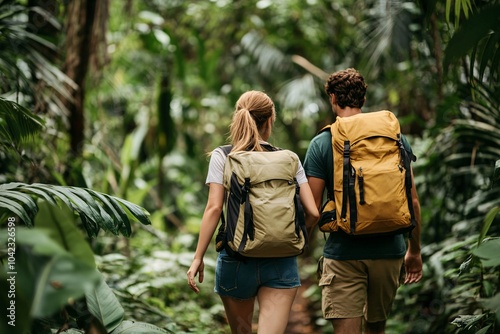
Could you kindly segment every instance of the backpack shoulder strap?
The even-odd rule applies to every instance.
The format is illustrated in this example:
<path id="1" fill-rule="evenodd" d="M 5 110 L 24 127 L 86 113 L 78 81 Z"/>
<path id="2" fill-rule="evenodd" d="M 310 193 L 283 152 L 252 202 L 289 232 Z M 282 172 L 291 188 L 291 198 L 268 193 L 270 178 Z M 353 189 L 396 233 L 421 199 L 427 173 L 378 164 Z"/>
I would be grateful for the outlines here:
<path id="1" fill-rule="evenodd" d="M 319 134 L 326 131 L 331 131 L 332 124 L 329 124 L 325 126 L 318 131 L 317 134 Z"/>
<path id="2" fill-rule="evenodd" d="M 267 151 L 274 151 L 283 150 L 268 143 L 262 143 L 261 146 Z M 226 156 L 230 153 L 233 147 L 233 145 L 225 145 L 217 147 L 220 148 Z"/>
<path id="3" fill-rule="evenodd" d="M 231 151 L 233 146 L 231 145 L 222 145 L 224 146 L 219 146 L 219 147 L 223 152 L 226 157 Z"/>
<path id="4" fill-rule="evenodd" d="M 327 201 L 330 200 L 334 200 L 333 184 L 331 185 L 326 185 L 327 195 Z M 330 133 L 333 128 L 333 124 L 329 124 L 321 128 L 317 133 L 317 135 L 321 133 L 329 131 L 328 132 Z M 334 153 L 333 150 L 333 141 L 332 143 L 332 158 Z"/>
<path id="5" fill-rule="evenodd" d="M 233 145 L 222 145 L 222 146 L 217 147 L 221 149 L 225 157 L 227 158 L 233 147 Z M 221 215 L 221 217 L 220 218 L 222 222 L 220 229 L 223 232 L 225 227 L 224 228 L 225 224 L 224 212 L 222 210 Z"/>
<path id="6" fill-rule="evenodd" d="M 268 143 L 261 143 L 261 146 L 267 151 L 278 151 L 283 149 L 274 146 Z"/>

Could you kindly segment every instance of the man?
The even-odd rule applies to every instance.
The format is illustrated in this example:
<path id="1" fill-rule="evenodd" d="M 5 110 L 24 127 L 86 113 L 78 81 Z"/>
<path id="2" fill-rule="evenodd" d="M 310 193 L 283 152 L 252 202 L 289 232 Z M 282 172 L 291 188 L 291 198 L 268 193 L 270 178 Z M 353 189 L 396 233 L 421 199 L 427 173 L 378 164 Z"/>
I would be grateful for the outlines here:
<path id="1" fill-rule="evenodd" d="M 342 232 L 330 233 L 324 248 L 324 256 L 321 277 L 319 284 L 322 288 L 322 308 L 325 319 L 331 319 L 335 334 L 360 334 L 364 317 L 365 334 L 384 333 L 387 318 L 400 283 L 403 263 L 405 271 L 404 284 L 417 283 L 422 277 L 422 261 L 420 251 L 420 206 L 414 184 L 412 171 L 412 202 L 415 215 L 416 225 L 407 246 L 404 234 L 357 239 Z M 329 97 L 334 115 L 341 117 L 348 117 L 361 113 L 364 104 L 367 85 L 359 72 L 351 68 L 331 74 L 325 85 L 325 90 Z M 324 190 L 333 188 L 333 161 L 331 132 L 323 131 L 313 138 L 307 151 L 304 163 L 306 174 L 318 208 L 322 205 Z M 404 148 L 411 153 L 411 148 L 403 137 Z"/>

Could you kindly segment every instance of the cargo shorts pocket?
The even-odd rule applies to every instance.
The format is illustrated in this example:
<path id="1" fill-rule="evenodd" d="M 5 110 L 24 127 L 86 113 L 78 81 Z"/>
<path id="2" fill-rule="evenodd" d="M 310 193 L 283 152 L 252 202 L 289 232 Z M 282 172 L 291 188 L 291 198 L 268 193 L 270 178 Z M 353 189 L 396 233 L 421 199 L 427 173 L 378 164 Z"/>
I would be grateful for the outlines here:
<path id="1" fill-rule="evenodd" d="M 319 281 L 319 287 L 321 288 L 322 296 L 322 309 L 323 315 L 325 319 L 329 319 L 333 318 L 335 314 L 334 303 L 334 299 L 335 295 L 333 292 L 333 288 L 334 280 L 336 276 L 334 273 L 330 273 L 326 274 L 323 274 Z"/>
<path id="2" fill-rule="evenodd" d="M 321 288 L 331 286 L 336 275 L 334 274 L 326 274 L 322 276 L 319 281 L 319 285 Z"/>
<path id="3" fill-rule="evenodd" d="M 219 274 L 218 284 L 220 289 L 225 291 L 229 291 L 234 290 L 238 288 L 237 281 L 238 283 L 238 273 L 241 262 L 237 260 L 230 258 L 224 257 L 219 259 Z"/>

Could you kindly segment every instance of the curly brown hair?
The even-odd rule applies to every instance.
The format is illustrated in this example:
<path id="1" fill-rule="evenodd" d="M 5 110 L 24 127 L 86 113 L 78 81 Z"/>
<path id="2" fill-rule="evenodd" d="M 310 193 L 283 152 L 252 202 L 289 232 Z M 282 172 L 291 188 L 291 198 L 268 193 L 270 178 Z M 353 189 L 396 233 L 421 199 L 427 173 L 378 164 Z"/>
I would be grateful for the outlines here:
<path id="1" fill-rule="evenodd" d="M 355 108 L 360 108 L 364 105 L 367 86 L 362 75 L 358 71 L 353 68 L 350 68 L 335 72 L 330 75 L 325 84 L 325 90 L 328 95 L 334 94 L 336 98 L 336 101 L 340 108 L 350 107 Z"/>

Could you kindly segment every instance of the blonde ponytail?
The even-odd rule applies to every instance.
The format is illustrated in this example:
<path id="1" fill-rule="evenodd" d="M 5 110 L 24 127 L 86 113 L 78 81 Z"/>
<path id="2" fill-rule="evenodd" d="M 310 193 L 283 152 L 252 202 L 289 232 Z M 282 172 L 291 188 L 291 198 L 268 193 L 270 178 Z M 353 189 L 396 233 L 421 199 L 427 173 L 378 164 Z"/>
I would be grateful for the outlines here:
<path id="1" fill-rule="evenodd" d="M 273 117 L 273 122 L 275 118 L 275 111 L 274 104 L 270 98 L 265 93 L 257 91 L 248 91 L 239 98 L 236 104 L 230 129 L 230 139 L 233 146 L 233 151 L 241 151 L 248 150 L 263 151 L 260 141 L 265 133 L 269 133 L 268 122 L 269 117 Z"/>

